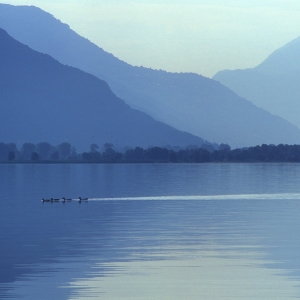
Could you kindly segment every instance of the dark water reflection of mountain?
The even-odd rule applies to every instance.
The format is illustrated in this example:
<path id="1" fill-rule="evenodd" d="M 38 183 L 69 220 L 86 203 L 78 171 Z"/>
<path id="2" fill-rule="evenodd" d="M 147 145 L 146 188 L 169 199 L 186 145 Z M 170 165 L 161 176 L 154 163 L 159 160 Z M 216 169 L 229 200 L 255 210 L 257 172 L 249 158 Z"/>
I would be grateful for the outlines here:
<path id="1" fill-rule="evenodd" d="M 195 249 L 209 249 L 224 257 L 251 252 L 259 256 L 265 267 L 278 269 L 297 282 L 300 276 L 299 227 L 300 190 L 298 186 L 300 166 L 279 164 L 261 165 L 235 164 L 218 164 L 198 165 L 191 165 L 0 165 L 0 176 L 2 200 L 0 214 L 1 237 L 0 254 L 0 299 L 21 297 L 18 292 L 27 293 L 28 299 L 34 299 L 30 292 L 39 290 L 44 299 L 52 298 L 67 299 L 86 287 L 70 285 L 78 278 L 91 278 L 97 275 L 105 277 L 112 273 L 118 263 L 130 263 L 136 260 L 146 261 L 177 260 L 187 255 L 195 255 Z M 41 203 L 41 197 L 63 197 L 61 196 L 100 198 L 128 197 L 128 200 L 94 200 L 80 204 L 76 201 L 69 203 Z M 157 200 L 156 196 L 182 196 L 174 199 Z M 37 279 L 41 279 L 42 285 L 36 286 Z M 195 194 L 195 199 L 186 198 Z M 269 195 L 265 200 L 262 194 Z"/>

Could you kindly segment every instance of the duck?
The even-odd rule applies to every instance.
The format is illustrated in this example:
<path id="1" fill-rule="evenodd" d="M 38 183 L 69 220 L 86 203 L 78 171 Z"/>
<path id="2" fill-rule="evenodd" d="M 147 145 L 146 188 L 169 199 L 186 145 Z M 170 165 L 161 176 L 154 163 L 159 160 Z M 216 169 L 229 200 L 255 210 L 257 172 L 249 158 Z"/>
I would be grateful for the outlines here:
<path id="1" fill-rule="evenodd" d="M 59 199 L 57 198 L 51 198 L 50 201 L 53 202 L 59 202 Z"/>
<path id="2" fill-rule="evenodd" d="M 44 199 L 43 197 L 41 201 L 44 203 L 45 202 L 50 202 L 50 199 Z"/>
<path id="3" fill-rule="evenodd" d="M 84 198 L 78 197 L 79 203 L 81 203 L 81 201 L 88 201 L 88 198 Z"/>
<path id="4" fill-rule="evenodd" d="M 62 197 L 62 202 L 64 203 L 66 201 L 72 201 L 72 199 L 71 198 L 67 198 L 67 199 L 64 197 Z"/>

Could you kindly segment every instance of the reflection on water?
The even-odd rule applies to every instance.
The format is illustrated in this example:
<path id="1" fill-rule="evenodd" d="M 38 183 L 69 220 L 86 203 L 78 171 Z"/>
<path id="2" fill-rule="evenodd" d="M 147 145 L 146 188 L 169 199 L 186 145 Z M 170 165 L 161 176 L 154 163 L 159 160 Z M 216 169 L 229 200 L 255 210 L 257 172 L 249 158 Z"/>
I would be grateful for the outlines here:
<path id="1" fill-rule="evenodd" d="M 299 178 L 300 165 L 278 164 L 135 165 L 128 165 L 0 165 L 0 191 L 3 197 L 0 213 L 1 238 L 0 253 L 0 298 L 33 299 L 225 299 L 299 299 L 300 253 L 299 225 L 300 197 Z M 87 203 L 40 203 L 42 197 L 63 197 L 88 197 L 92 199 Z"/>
<path id="2" fill-rule="evenodd" d="M 297 299 L 297 295 L 294 289 L 293 283 L 286 279 L 284 274 L 280 274 L 281 270 L 271 270 L 263 267 L 260 261 L 255 260 L 250 253 L 243 257 L 235 258 L 241 254 L 237 253 L 227 253 L 232 256 L 224 258 L 221 253 L 215 252 L 210 248 L 208 252 L 199 249 L 193 256 L 186 257 L 185 255 L 180 259 L 172 257 L 169 259 L 163 260 L 123 262 L 119 263 L 110 264 L 106 267 L 114 271 L 113 274 L 106 274 L 106 276 L 96 276 L 90 279 L 81 279 L 75 281 L 71 286 L 79 288 L 77 294 L 73 295 L 72 299 L 99 299 L 100 294 L 102 299 L 199 299 Z"/>

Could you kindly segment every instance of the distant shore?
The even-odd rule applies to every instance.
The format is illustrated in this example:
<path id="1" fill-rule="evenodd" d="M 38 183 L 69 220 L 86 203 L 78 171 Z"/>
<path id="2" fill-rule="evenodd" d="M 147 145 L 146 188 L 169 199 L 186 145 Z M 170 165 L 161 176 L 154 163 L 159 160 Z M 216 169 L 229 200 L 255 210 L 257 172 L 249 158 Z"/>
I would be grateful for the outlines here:
<path id="1" fill-rule="evenodd" d="M 153 147 L 145 149 L 138 147 L 121 152 L 116 151 L 112 147 L 108 147 L 102 152 L 97 151 L 96 147 L 91 147 L 91 151 L 76 155 L 74 150 L 72 156 L 68 156 L 60 158 L 58 152 L 53 152 L 57 155 L 53 155 L 47 154 L 52 158 L 46 159 L 42 158 L 43 153 L 32 152 L 28 159 L 22 158 L 22 150 L 18 153 L 10 151 L 6 160 L 0 160 L 0 164 L 92 164 L 96 163 L 105 164 L 112 163 L 117 164 L 142 163 L 146 164 L 151 163 L 239 163 L 300 163 L 300 145 L 264 145 L 231 150 L 229 146 L 225 146 L 221 149 L 217 150 L 200 148 L 195 148 L 181 149 L 177 151 L 170 149 L 158 147 Z"/>

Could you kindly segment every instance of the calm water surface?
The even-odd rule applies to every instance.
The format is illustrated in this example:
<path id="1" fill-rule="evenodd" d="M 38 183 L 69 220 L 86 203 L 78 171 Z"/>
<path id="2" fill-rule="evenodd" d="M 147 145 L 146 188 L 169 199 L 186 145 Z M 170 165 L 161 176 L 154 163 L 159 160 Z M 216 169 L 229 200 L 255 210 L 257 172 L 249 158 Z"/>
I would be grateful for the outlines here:
<path id="1" fill-rule="evenodd" d="M 1 195 L 0 214 L 0 299 L 189 299 L 223 300 L 230 299 L 300 299 L 300 164 L 181 164 L 71 165 L 0 165 L 0 191 Z M 88 203 L 41 203 L 41 198 L 59 198 L 64 196 L 68 198 L 89 197 Z"/>

